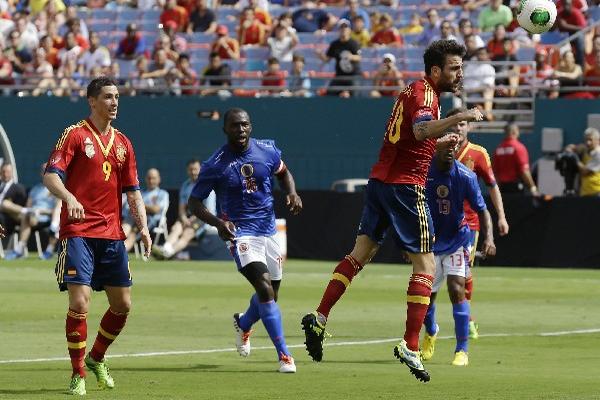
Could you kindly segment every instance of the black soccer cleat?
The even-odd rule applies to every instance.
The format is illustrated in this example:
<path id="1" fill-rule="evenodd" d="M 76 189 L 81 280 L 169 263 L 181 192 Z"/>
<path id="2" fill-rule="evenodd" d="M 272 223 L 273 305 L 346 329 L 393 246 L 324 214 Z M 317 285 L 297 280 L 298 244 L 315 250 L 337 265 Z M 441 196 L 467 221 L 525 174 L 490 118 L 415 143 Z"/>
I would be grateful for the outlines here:
<path id="1" fill-rule="evenodd" d="M 399 361 L 407 366 L 416 379 L 420 381 L 425 383 L 430 381 L 430 376 L 426 370 L 425 370 L 421 360 L 420 353 L 419 351 L 411 351 L 406 345 L 406 343 L 403 339 L 398 345 L 394 347 L 394 355 Z"/>
<path id="2" fill-rule="evenodd" d="M 305 340 L 306 349 L 313 361 L 320 362 L 323 356 L 323 344 L 325 333 L 325 328 L 318 321 L 315 313 L 311 313 L 304 316 L 301 322 L 305 335 L 306 341 Z"/>

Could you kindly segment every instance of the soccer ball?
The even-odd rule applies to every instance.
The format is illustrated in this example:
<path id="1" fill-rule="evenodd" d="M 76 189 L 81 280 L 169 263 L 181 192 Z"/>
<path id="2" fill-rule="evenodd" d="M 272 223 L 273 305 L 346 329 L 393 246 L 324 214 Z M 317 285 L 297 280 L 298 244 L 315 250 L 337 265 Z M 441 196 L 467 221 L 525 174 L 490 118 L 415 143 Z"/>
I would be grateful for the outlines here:
<path id="1" fill-rule="evenodd" d="M 552 28 L 557 16 L 557 9 L 555 3 L 550 0 L 520 0 L 517 11 L 517 20 L 520 26 L 532 34 L 538 34 L 546 32 Z"/>

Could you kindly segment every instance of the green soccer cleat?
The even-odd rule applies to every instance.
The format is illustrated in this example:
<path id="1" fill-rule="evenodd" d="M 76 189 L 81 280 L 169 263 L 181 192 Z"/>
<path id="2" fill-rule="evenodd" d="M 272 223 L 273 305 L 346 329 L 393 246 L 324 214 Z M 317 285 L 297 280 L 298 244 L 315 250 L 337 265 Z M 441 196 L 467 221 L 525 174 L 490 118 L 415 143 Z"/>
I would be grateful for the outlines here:
<path id="1" fill-rule="evenodd" d="M 436 325 L 436 332 L 434 335 L 430 335 L 426 332 L 421 345 L 421 356 L 423 361 L 428 361 L 433 357 L 435 349 L 435 343 L 437 339 L 437 336 L 439 332 L 439 327 L 440 326 Z"/>
<path id="2" fill-rule="evenodd" d="M 93 372 L 97 379 L 97 384 L 100 389 L 114 389 L 114 381 L 110 374 L 109 369 L 103 359 L 102 361 L 98 362 L 93 359 L 88 352 L 88 354 L 84 361 L 86 366 L 89 370 Z"/>
<path id="3" fill-rule="evenodd" d="M 469 338 L 475 340 L 477 340 L 479 337 L 478 328 L 478 324 L 473 321 L 469 321 Z"/>
<path id="4" fill-rule="evenodd" d="M 407 346 L 406 341 L 403 339 L 398 345 L 394 347 L 394 354 L 397 359 L 408 367 L 411 373 L 415 376 L 417 380 L 424 382 L 428 382 L 430 379 L 429 373 L 425 370 L 421 360 L 421 356 L 420 351 L 416 351 L 410 350 Z"/>
<path id="5" fill-rule="evenodd" d="M 80 375 L 76 374 L 71 379 L 71 381 L 68 390 L 68 394 L 73 395 L 79 395 L 81 396 L 86 395 L 85 378 L 81 377 Z"/>
<path id="6" fill-rule="evenodd" d="M 323 356 L 323 343 L 325 335 L 325 326 L 320 323 L 317 318 L 317 313 L 313 312 L 304 316 L 301 321 L 302 327 L 305 333 L 305 341 L 306 349 L 313 361 L 320 362 Z"/>

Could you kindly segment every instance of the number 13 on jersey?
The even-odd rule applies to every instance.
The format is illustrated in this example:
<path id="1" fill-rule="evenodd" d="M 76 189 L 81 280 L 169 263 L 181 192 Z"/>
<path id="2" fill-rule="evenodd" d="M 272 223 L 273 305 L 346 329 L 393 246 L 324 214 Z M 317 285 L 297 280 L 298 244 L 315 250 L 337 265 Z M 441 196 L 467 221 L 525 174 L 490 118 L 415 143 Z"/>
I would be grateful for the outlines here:
<path id="1" fill-rule="evenodd" d="M 112 169 L 112 166 L 109 161 L 104 161 L 102 165 L 102 172 L 104 173 L 105 177 L 105 179 L 103 180 L 107 181 L 109 180 Z"/>

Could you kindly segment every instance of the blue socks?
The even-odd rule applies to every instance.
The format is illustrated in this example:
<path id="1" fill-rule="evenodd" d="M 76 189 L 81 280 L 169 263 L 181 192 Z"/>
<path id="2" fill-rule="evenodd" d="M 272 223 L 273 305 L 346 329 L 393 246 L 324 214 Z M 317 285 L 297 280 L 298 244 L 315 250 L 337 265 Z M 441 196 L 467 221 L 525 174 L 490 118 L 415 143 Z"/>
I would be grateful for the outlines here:
<path id="1" fill-rule="evenodd" d="M 424 320 L 424 324 L 426 329 L 427 334 L 431 336 L 435 335 L 437 333 L 436 328 L 437 330 L 437 326 L 435 318 L 436 304 L 434 303 L 430 303 Z"/>
<path id="2" fill-rule="evenodd" d="M 469 303 L 465 298 L 461 303 L 453 304 L 453 315 L 455 323 L 455 331 L 457 343 L 455 352 L 463 351 L 468 352 L 469 319 L 470 313 L 470 307 Z"/>
<path id="3" fill-rule="evenodd" d="M 260 317 L 276 349 L 279 358 L 281 353 L 288 356 L 291 355 L 287 347 L 284 336 L 281 315 L 280 310 L 277 304 L 274 300 L 264 303 L 258 303 L 258 308 Z M 467 318 L 467 324 L 468 322 L 468 316 Z"/>
<path id="4" fill-rule="evenodd" d="M 239 319 L 239 327 L 245 332 L 251 329 L 252 325 L 257 322 L 260 318 L 259 311 L 259 302 L 257 294 L 255 294 L 250 298 L 250 303 L 248 308 L 245 312 Z"/>

